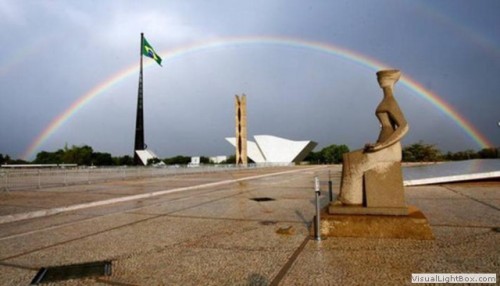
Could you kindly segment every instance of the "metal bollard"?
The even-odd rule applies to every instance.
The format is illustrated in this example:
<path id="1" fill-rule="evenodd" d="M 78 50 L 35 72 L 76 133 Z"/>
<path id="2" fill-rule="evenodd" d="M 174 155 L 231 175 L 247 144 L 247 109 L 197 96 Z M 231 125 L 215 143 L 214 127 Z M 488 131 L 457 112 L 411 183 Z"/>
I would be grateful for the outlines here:
<path id="1" fill-rule="evenodd" d="M 4 187 L 4 191 L 8 191 L 9 190 L 8 187 L 9 182 L 8 177 L 9 172 L 6 169 L 5 172 L 3 174 L 5 177 L 5 182 L 4 180 L 5 185 Z"/>
<path id="2" fill-rule="evenodd" d="M 67 180 L 67 174 L 68 170 L 66 168 L 64 171 L 64 186 L 67 186 L 68 185 Z"/>
<path id="3" fill-rule="evenodd" d="M 41 172 L 39 168 L 37 171 L 37 176 L 38 180 L 37 178 L 38 183 L 37 188 L 40 189 L 41 189 L 41 180 L 40 176 L 41 176 L 40 174 Z"/>
<path id="4" fill-rule="evenodd" d="M 329 193 L 330 202 L 334 201 L 333 200 L 332 184 L 331 176 L 331 172 L 329 169 L 328 175 L 329 179 L 328 183 Z"/>
<path id="5" fill-rule="evenodd" d="M 321 241 L 320 230 L 320 198 L 319 198 L 321 194 L 320 187 L 320 182 L 318 177 L 316 175 L 315 180 L 315 185 L 316 205 L 316 212 L 314 228 L 315 237 L 313 238 L 317 241 Z"/>

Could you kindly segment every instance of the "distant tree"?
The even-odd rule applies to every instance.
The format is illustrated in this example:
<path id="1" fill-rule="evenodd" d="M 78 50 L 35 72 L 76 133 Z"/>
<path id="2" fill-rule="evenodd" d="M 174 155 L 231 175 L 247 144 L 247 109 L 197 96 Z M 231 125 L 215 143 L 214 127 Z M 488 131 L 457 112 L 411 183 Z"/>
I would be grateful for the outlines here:
<path id="1" fill-rule="evenodd" d="M 150 158 L 149 160 L 148 158 L 147 165 L 150 166 L 161 162 L 161 160 L 157 158 Z"/>
<path id="2" fill-rule="evenodd" d="M 92 165 L 99 166 L 110 166 L 114 165 L 114 161 L 110 153 L 93 152 L 91 156 L 91 161 Z"/>
<path id="3" fill-rule="evenodd" d="M 124 155 L 126 156 L 117 157 L 113 157 L 114 165 L 121 166 L 130 166 L 134 165 L 134 162 L 132 157 L 128 155 Z"/>
<path id="4" fill-rule="evenodd" d="M 314 164 L 337 164 L 342 163 L 343 159 L 343 154 L 349 152 L 348 146 L 343 144 L 341 145 L 332 144 L 324 148 L 317 152 L 310 152 L 304 160 L 310 162 Z"/>
<path id="5" fill-rule="evenodd" d="M 19 159 L 10 159 L 12 158 L 8 155 L 2 156 L 4 155 L 0 154 L 0 165 L 5 164 L 26 164 L 29 162 Z"/>
<path id="6" fill-rule="evenodd" d="M 468 150 L 456 152 L 455 153 L 449 152 L 445 155 L 445 159 L 454 161 L 463 160 L 475 159 L 480 157 L 480 155 L 473 150 L 469 149 Z"/>
<path id="7" fill-rule="evenodd" d="M 471 149 L 466 149 L 468 150 L 462 151 L 465 159 L 475 159 L 479 158 L 479 156 L 477 152 Z"/>
<path id="8" fill-rule="evenodd" d="M 225 160 L 220 163 L 222 164 L 235 164 L 236 162 L 236 155 L 234 154 L 232 155 L 231 155 Z"/>
<path id="9" fill-rule="evenodd" d="M 92 155 L 93 151 L 92 147 L 85 145 L 80 147 L 74 145 L 70 148 L 65 147 L 64 153 L 62 157 L 63 164 L 64 163 L 71 164 L 86 165 L 88 166 L 92 164 Z"/>
<path id="10" fill-rule="evenodd" d="M 29 164 L 30 162 L 20 159 L 11 160 L 13 159 L 11 159 L 6 163 L 11 164 Z"/>
<path id="11" fill-rule="evenodd" d="M 9 155 L 4 155 L 0 153 L 0 165 L 7 164 L 26 164 L 30 163 L 26 161 L 21 159 L 11 159 Z"/>
<path id="12" fill-rule="evenodd" d="M 343 154 L 349 152 L 349 148 L 345 145 L 337 145 L 333 144 L 324 148 L 320 151 L 320 156 L 322 163 L 331 164 L 337 164 L 342 163 L 343 159 Z"/>
<path id="13" fill-rule="evenodd" d="M 421 141 L 417 142 L 419 143 L 415 143 L 409 146 L 404 147 L 402 155 L 403 157 L 403 161 L 408 162 L 430 162 L 441 161 L 442 157 L 441 152 L 434 146 L 436 145 L 426 144 Z"/>
<path id="14" fill-rule="evenodd" d="M 191 157 L 179 155 L 178 156 L 167 158 L 163 160 L 165 164 L 170 165 L 186 165 L 190 163 L 191 161 Z"/>
<path id="15" fill-rule="evenodd" d="M 200 163 L 203 164 L 213 164 L 210 160 L 210 158 L 203 156 L 201 156 L 200 159 Z"/>
<path id="16" fill-rule="evenodd" d="M 53 156 L 54 160 L 57 160 L 57 163 L 63 163 L 63 158 L 65 151 L 62 149 L 60 149 L 55 152 L 54 152 L 52 156 Z"/>
<path id="17" fill-rule="evenodd" d="M 38 164 L 58 164 L 63 163 L 63 156 L 64 152 L 63 150 L 59 150 L 55 152 L 40 151 L 42 152 L 37 153 L 36 157 L 33 163 Z"/>
<path id="18" fill-rule="evenodd" d="M 62 149 L 52 152 L 42 151 L 37 154 L 35 159 L 32 163 L 41 164 L 61 164 L 65 163 L 68 164 L 89 165 L 93 164 L 100 165 L 112 165 L 113 161 L 110 154 L 104 153 L 94 153 L 92 147 L 87 145 L 81 146 L 77 146 L 73 145 L 70 149 L 67 145 Z M 98 160 L 95 162 L 93 161 Z"/>
<path id="19" fill-rule="evenodd" d="M 499 148 L 492 147 L 490 148 L 485 148 L 479 151 L 478 153 L 478 157 L 481 158 L 485 159 L 494 158 L 500 158 L 500 155 Z"/>
<path id="20" fill-rule="evenodd" d="M 304 159 L 304 161 L 309 162 L 312 164 L 321 164 L 320 153 L 321 152 L 315 152 L 311 151 Z"/>

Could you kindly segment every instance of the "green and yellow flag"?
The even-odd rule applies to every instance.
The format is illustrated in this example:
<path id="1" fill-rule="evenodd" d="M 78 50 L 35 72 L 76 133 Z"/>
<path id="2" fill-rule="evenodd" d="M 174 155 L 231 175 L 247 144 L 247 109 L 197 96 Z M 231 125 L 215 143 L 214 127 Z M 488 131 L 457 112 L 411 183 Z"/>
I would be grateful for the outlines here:
<path id="1" fill-rule="evenodd" d="M 161 58 L 154 50 L 144 37 L 143 39 L 142 54 L 149 57 L 153 59 L 161 66 L 162 59 Z"/>

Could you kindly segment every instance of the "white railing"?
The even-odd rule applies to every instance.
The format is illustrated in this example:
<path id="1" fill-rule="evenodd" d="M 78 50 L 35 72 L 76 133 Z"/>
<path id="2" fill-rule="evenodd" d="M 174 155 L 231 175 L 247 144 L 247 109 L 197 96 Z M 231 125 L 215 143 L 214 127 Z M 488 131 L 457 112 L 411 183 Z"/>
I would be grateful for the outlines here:
<path id="1" fill-rule="evenodd" d="M 246 167 L 242 167 L 235 165 L 204 165 L 196 167 L 178 166 L 156 167 L 101 167 L 97 168 L 93 167 L 61 168 L 40 168 L 32 169 L 0 168 L 0 191 L 24 190 L 76 185 L 99 183 L 111 181 L 169 176 L 184 174 L 205 173 L 252 168 L 277 167 L 291 166 L 294 164 L 284 163 L 266 164 L 251 164 Z"/>

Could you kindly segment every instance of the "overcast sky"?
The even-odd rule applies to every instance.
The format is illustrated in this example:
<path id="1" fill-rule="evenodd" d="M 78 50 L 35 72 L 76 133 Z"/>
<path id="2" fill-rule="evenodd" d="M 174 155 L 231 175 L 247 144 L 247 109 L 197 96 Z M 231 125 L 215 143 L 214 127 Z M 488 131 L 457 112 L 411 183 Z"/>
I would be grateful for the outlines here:
<path id="1" fill-rule="evenodd" d="M 234 135 L 234 94 L 247 94 L 249 135 L 269 134 L 295 140 L 313 140 L 319 143 L 317 149 L 332 144 L 345 144 L 354 149 L 376 140 L 379 126 L 373 112 L 383 95 L 377 83 L 374 69 L 336 55 L 293 44 L 313 42 L 343 48 L 398 69 L 449 104 L 495 146 L 500 145 L 500 0 L 385 1 L 362 0 L 346 1 L 228 1 L 44 1 L 0 0 L 0 152 L 19 159 L 41 133 L 61 114 L 80 98 L 115 75 L 139 62 L 140 33 L 144 32 L 149 42 L 164 59 L 163 66 L 149 64 L 144 72 L 145 136 L 147 145 L 162 158 L 177 155 L 230 155 L 235 149 L 223 139 Z M 67 146 L 89 144 L 96 151 L 125 155 L 133 153 L 138 80 L 138 70 L 100 93 L 74 113 L 34 151 L 54 151 Z M 477 150 L 481 148 L 460 125 L 425 98 L 399 83 L 394 93 L 411 126 L 403 145 L 420 141 L 437 145 L 442 151 Z M 235 38 L 286 39 L 290 45 L 255 40 L 235 45 L 224 44 Z M 181 52 L 191 46 L 206 47 L 193 53 Z M 220 44 L 206 46 L 211 41 Z M 175 57 L 168 51 L 178 51 Z"/>

